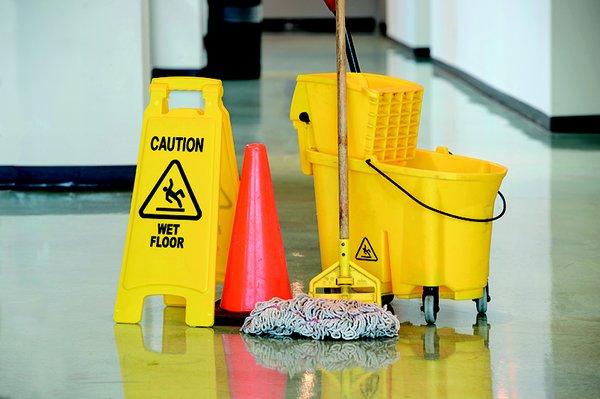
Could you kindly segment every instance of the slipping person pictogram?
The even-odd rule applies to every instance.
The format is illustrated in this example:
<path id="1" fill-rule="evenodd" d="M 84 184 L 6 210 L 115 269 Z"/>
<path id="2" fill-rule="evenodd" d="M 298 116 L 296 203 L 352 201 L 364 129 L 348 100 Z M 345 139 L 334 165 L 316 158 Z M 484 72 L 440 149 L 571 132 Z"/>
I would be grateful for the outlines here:
<path id="1" fill-rule="evenodd" d="M 174 191 L 173 188 L 174 183 L 170 177 L 168 187 L 163 187 L 163 191 L 165 191 L 165 198 L 167 202 L 172 203 L 174 199 L 177 204 L 179 209 L 180 207 L 184 212 L 182 200 L 178 197 L 185 198 L 185 192 L 181 189 Z M 161 207 L 156 209 L 161 211 Z M 169 208 L 164 208 L 162 210 L 166 210 Z"/>
<path id="2" fill-rule="evenodd" d="M 202 216 L 202 212 L 190 185 L 181 163 L 179 160 L 173 160 L 168 165 L 148 195 L 146 199 L 140 208 L 139 213 L 140 217 L 154 219 L 196 220 L 199 220 Z"/>
<path id="3" fill-rule="evenodd" d="M 367 237 L 364 237 L 361 243 L 355 256 L 355 260 L 370 261 L 374 262 L 379 260 L 370 242 Z"/>
<path id="4" fill-rule="evenodd" d="M 371 249 L 366 247 L 361 247 L 362 251 L 365 257 L 370 259 L 372 257 L 372 253 Z"/>

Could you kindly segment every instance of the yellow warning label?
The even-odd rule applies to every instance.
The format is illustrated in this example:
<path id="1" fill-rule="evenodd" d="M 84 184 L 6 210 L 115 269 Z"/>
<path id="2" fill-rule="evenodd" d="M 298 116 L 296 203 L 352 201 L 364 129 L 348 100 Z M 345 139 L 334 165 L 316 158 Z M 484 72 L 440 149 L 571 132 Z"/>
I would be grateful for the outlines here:
<path id="1" fill-rule="evenodd" d="M 232 131 L 223 125 L 230 122 L 222 101 L 222 86 L 220 81 L 200 78 L 160 78 L 153 80 L 150 86 L 150 102 L 145 112 L 127 236 L 114 315 L 115 321 L 122 323 L 136 323 L 140 321 L 145 296 L 162 295 L 180 298 L 186 307 L 186 323 L 191 326 L 211 326 L 214 321 L 215 279 L 217 264 L 221 257 L 217 247 L 223 239 L 219 234 L 219 217 L 222 213 L 219 207 L 221 192 L 222 158 L 231 154 L 223 154 L 223 142 L 232 143 L 232 138 L 223 138 Z M 185 90 L 202 91 L 205 109 L 170 109 L 167 101 L 172 90 Z M 228 182 L 225 187 L 229 193 L 235 193 L 238 187 Z"/>
<path id="2" fill-rule="evenodd" d="M 378 258 L 370 242 L 367 237 L 364 237 L 354 258 L 358 260 L 369 261 L 377 261 Z"/>
<path id="3" fill-rule="evenodd" d="M 202 212 L 179 160 L 173 160 L 169 164 L 151 191 L 139 210 L 140 217 L 145 218 L 187 220 L 199 220 L 202 216 Z"/>

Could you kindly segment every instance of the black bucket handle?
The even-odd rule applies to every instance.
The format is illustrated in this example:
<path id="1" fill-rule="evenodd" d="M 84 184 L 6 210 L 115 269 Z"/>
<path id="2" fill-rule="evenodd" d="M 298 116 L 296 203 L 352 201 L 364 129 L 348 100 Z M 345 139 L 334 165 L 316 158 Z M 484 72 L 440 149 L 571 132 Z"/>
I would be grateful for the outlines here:
<path id="1" fill-rule="evenodd" d="M 416 203 L 425 208 L 436 213 L 452 218 L 465 221 L 484 223 L 495 221 L 503 217 L 507 209 L 507 204 L 504 195 L 498 190 L 498 194 L 501 199 L 503 204 L 503 208 L 499 215 L 489 218 L 480 219 L 461 216 L 446 212 L 433 207 L 425 203 L 417 198 L 384 172 L 375 166 L 370 159 L 365 161 L 368 166 L 374 170 Z"/>

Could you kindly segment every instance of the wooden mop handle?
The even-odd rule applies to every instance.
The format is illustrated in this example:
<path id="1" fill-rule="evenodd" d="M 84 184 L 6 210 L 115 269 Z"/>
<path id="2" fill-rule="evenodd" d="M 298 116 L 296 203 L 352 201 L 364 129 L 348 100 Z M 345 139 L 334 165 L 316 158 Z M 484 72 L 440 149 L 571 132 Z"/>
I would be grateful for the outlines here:
<path id="1" fill-rule="evenodd" d="M 346 89 L 346 49 L 345 34 L 346 30 L 345 21 L 345 0 L 336 0 L 336 50 L 337 72 L 337 85 L 338 89 L 337 93 L 338 113 L 338 155 L 339 189 L 339 211 L 340 233 L 340 239 L 349 239 L 349 226 L 348 217 L 349 213 L 348 200 L 348 159 L 346 102 L 347 98 Z"/>

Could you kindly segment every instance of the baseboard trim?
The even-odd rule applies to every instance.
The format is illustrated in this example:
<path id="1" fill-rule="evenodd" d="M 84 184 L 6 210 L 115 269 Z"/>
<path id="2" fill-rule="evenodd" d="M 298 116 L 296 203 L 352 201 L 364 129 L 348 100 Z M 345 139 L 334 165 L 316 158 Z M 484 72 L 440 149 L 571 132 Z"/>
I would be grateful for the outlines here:
<path id="1" fill-rule="evenodd" d="M 335 20 L 333 16 L 330 18 L 265 18 L 262 24 L 264 32 L 275 32 L 294 31 L 320 33 L 335 33 Z M 345 20 L 349 30 L 354 33 L 373 33 L 377 28 L 377 22 L 375 18 L 369 17 L 350 17 Z"/>
<path id="2" fill-rule="evenodd" d="M 477 78 L 461 70 L 435 58 L 431 58 L 431 61 L 436 68 L 436 73 L 441 74 L 448 74 L 463 81 L 476 89 L 485 95 L 491 98 L 524 117 L 536 123 L 547 130 L 553 133 L 600 133 L 600 115 L 566 116 L 550 116 L 539 110 L 505 93 L 494 88 Z"/>
<path id="3" fill-rule="evenodd" d="M 124 165 L 122 166 L 0 166 L 0 190 L 31 190 L 54 191 L 73 191 L 132 190 L 135 177 L 136 165 Z"/>
<path id="4" fill-rule="evenodd" d="M 384 35 L 391 41 L 398 45 L 399 48 L 406 54 L 413 59 L 418 62 L 427 62 L 431 61 L 430 47 L 412 47 L 405 43 L 397 40 L 387 35 L 387 33 Z"/>
<path id="5" fill-rule="evenodd" d="M 582 133 L 600 133 L 600 115 L 585 115 L 581 116 L 566 116 L 550 117 L 549 125 L 552 132 Z"/>

